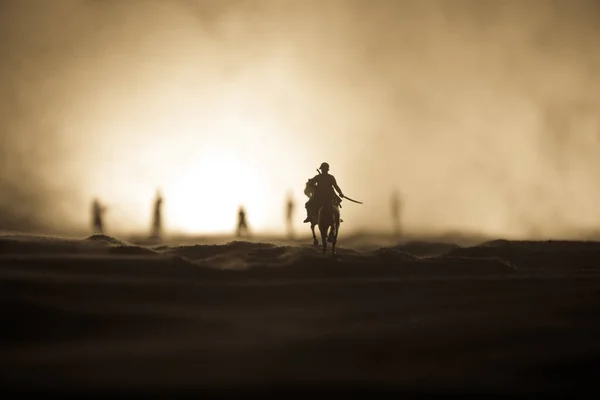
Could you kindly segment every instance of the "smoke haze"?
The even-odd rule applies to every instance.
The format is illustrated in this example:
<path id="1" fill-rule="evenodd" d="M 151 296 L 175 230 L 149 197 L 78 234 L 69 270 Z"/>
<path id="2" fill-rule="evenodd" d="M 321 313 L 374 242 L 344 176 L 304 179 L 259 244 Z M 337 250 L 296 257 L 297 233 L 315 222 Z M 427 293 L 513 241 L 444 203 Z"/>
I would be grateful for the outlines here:
<path id="1" fill-rule="evenodd" d="M 246 204 L 251 224 L 260 230 L 284 230 L 283 211 L 286 192 L 292 189 L 301 210 L 304 184 L 322 161 L 328 161 L 344 193 L 366 204 L 343 206 L 344 230 L 391 230 L 389 202 L 395 188 L 402 194 L 405 229 L 422 232 L 461 230 L 504 236 L 569 236 L 600 225 L 600 51 L 600 3 L 596 1 L 340 1 L 199 1 L 25 0 L 0 3 L 0 228 L 24 230 L 87 229 L 90 199 L 96 195 L 109 202 L 108 229 L 147 229 L 153 194 L 158 186 L 165 192 L 165 223 L 173 229 L 219 231 L 233 226 L 238 203 Z M 223 213 L 222 220 L 208 221 L 214 213 Z"/>

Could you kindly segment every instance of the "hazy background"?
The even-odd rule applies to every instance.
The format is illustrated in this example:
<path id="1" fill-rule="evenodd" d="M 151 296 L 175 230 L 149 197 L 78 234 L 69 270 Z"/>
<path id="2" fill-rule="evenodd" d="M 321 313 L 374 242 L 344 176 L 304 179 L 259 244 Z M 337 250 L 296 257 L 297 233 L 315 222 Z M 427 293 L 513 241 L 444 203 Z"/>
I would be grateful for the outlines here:
<path id="1" fill-rule="evenodd" d="M 238 204 L 246 204 L 250 226 L 263 231 L 283 231 L 284 199 L 290 189 L 297 200 L 297 228 L 304 217 L 304 184 L 322 161 L 328 161 L 345 194 L 363 201 L 364 205 L 346 204 L 342 210 L 345 230 L 390 230 L 390 195 L 395 187 L 403 194 L 405 229 L 423 232 L 463 230 L 506 236 L 541 235 L 570 236 L 600 224 L 600 1 L 491 1 L 275 0 L 269 1 L 185 0 L 4 0 L 0 1 L 0 229 L 65 231 L 89 228 L 91 198 L 97 195 L 110 207 L 105 220 L 108 234 L 149 228 L 153 195 L 159 186 L 165 195 L 165 224 L 170 231 L 213 232 L 233 230 Z"/>

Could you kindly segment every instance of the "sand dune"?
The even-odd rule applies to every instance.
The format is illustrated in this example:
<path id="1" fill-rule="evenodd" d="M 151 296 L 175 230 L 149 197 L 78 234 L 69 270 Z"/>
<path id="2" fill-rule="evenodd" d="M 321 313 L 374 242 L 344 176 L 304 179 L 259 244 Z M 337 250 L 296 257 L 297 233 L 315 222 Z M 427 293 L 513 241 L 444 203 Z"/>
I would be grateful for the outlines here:
<path id="1" fill-rule="evenodd" d="M 600 243 L 558 241 L 536 242 L 487 241 L 470 247 L 452 243 L 415 241 L 384 247 L 354 245 L 341 248 L 338 255 L 322 255 L 318 249 L 300 242 L 281 241 L 276 243 L 235 241 L 218 244 L 138 245 L 104 235 L 78 239 L 17 235 L 0 235 L 0 303 L 2 317 L 0 371 L 8 390 L 89 393 L 175 393 L 188 392 L 225 394 L 261 392 L 321 393 L 325 390 L 377 392 L 571 393 L 577 389 L 595 390 L 595 378 L 600 370 L 600 323 Z"/>
<path id="2" fill-rule="evenodd" d="M 166 273 L 173 276 L 181 274 L 209 279 L 233 279 L 258 277 L 265 278 L 276 278 L 287 276 L 311 278 L 324 276 L 344 278 L 355 277 L 424 275 L 491 274 L 508 274 L 517 272 L 515 266 L 492 253 L 478 257 L 453 255 L 451 250 L 457 246 L 434 243 L 410 243 L 393 247 L 381 247 L 373 250 L 363 251 L 341 248 L 335 256 L 321 254 L 320 248 L 310 245 L 279 245 L 270 243 L 235 241 L 220 245 L 159 246 L 149 247 L 130 244 L 108 236 L 99 235 L 80 240 L 25 236 L 7 236 L 0 238 L 0 258 L 14 267 L 25 265 L 27 269 L 47 270 L 46 263 L 53 262 L 60 265 L 53 266 L 52 270 L 78 270 L 85 273 L 90 271 L 125 274 L 130 272 L 138 274 L 142 267 L 146 275 Z"/>

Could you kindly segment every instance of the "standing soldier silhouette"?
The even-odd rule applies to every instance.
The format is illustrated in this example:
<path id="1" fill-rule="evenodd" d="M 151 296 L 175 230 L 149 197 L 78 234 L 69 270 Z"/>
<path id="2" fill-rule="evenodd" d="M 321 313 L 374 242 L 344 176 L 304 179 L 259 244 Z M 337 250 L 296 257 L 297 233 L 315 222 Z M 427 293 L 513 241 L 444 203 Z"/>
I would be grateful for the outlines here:
<path id="1" fill-rule="evenodd" d="M 397 190 L 393 192 L 391 202 L 391 210 L 392 218 L 394 229 L 394 235 L 399 236 L 401 233 L 401 202 L 399 194 L 398 194 Z"/>
<path id="2" fill-rule="evenodd" d="M 237 236 L 240 237 L 244 235 L 248 235 L 249 233 L 249 229 L 248 227 L 246 214 L 245 210 L 243 206 L 240 206 L 239 210 L 238 211 L 238 217 Z"/>
<path id="3" fill-rule="evenodd" d="M 92 229 L 94 234 L 104 234 L 103 215 L 106 211 L 106 207 L 102 206 L 98 199 L 94 198 L 92 206 Z"/>
<path id="4" fill-rule="evenodd" d="M 286 205 L 286 221 L 288 233 L 288 235 L 291 239 L 294 235 L 293 226 L 293 215 L 295 207 L 295 202 L 294 204 L 293 198 L 291 194 L 288 194 L 288 197 Z"/>
<path id="5" fill-rule="evenodd" d="M 153 239 L 160 239 L 162 235 L 162 208 L 163 198 L 161 192 L 157 191 L 154 203 L 154 207 L 152 225 L 151 233 L 150 237 Z"/>

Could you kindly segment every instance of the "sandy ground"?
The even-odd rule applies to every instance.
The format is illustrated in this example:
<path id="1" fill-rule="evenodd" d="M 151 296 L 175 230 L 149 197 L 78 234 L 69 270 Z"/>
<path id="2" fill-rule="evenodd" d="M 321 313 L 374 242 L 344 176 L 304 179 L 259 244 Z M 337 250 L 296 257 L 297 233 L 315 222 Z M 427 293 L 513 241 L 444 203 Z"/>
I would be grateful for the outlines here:
<path id="1" fill-rule="evenodd" d="M 7 391 L 88 394 L 271 394 L 364 393 L 523 393 L 597 395 L 600 361 L 600 244 L 591 242 L 489 242 L 469 247 L 445 243 L 412 243 L 368 250 L 342 248 L 337 257 L 323 256 L 311 246 L 237 242 L 222 245 L 136 246 L 103 236 L 80 240 L 25 236 L 0 236 L 0 304 L 2 317 L 0 371 Z"/>

